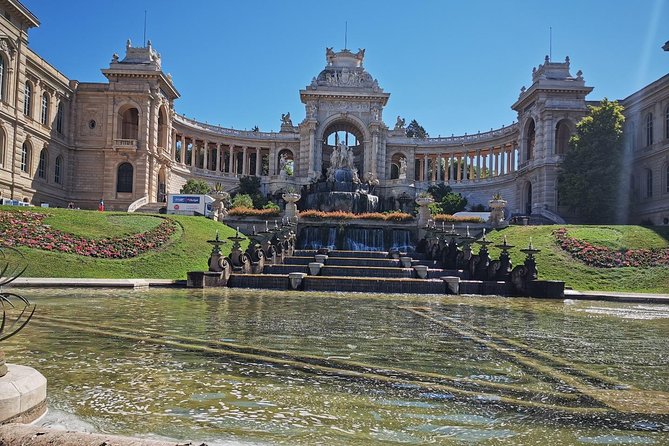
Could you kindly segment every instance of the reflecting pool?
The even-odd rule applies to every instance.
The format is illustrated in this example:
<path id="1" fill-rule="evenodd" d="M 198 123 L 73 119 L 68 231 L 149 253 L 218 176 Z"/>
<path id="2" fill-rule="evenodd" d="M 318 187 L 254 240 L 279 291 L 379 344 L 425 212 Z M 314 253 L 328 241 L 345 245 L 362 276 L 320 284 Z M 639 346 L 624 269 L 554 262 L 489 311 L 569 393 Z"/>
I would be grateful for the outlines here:
<path id="1" fill-rule="evenodd" d="M 669 445 L 669 306 L 601 302 L 403 295 L 330 294 L 222 289 L 201 291 L 181 290 L 122 291 L 114 290 L 21 290 L 21 294 L 38 304 L 37 315 L 24 331 L 3 345 L 9 361 L 34 366 L 49 379 L 49 423 L 126 435 L 206 441 L 210 444 L 369 445 L 403 444 L 552 445 Z"/>

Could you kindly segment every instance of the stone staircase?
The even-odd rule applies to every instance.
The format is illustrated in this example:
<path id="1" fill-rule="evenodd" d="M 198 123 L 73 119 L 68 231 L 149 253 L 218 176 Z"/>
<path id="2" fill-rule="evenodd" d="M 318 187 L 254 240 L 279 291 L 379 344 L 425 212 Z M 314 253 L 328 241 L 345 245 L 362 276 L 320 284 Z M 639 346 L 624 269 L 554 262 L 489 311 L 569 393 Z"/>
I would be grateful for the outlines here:
<path id="1" fill-rule="evenodd" d="M 328 291 L 351 292 L 443 294 L 447 292 L 447 284 L 440 277 L 447 276 L 458 276 L 460 272 L 443 270 L 436 261 L 426 260 L 419 254 L 414 254 L 411 259 L 394 258 L 386 251 L 329 251 L 324 259 L 317 250 L 296 250 L 293 255 L 285 258 L 283 264 L 263 266 L 263 274 L 232 274 L 227 285 L 233 288 L 294 289 L 290 277 L 300 276 L 298 289 L 308 291 Z M 317 255 L 320 262 L 322 266 L 316 264 Z M 420 270 L 424 278 L 420 278 Z"/>
<path id="2" fill-rule="evenodd" d="M 138 213 L 157 214 L 158 214 L 160 209 L 165 207 L 167 203 L 147 203 L 139 208 L 134 212 Z"/>

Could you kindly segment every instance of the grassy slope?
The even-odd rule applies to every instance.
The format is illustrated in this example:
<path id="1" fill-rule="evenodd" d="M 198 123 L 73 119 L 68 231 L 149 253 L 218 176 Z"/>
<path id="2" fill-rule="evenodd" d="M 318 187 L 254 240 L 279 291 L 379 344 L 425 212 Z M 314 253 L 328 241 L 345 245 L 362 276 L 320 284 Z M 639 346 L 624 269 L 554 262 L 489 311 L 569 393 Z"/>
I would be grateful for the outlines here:
<path id="1" fill-rule="evenodd" d="M 154 278 L 185 279 L 187 271 L 207 269 L 207 260 L 211 251 L 211 245 L 205 241 L 212 239 L 218 228 L 222 239 L 234 235 L 234 230 L 220 223 L 200 217 L 166 216 L 178 223 L 179 229 L 170 243 L 158 249 L 134 258 L 125 260 L 99 259 L 69 254 L 58 253 L 21 247 L 21 251 L 30 265 L 24 275 L 30 277 L 126 278 Z M 160 224 L 161 219 L 156 216 L 106 212 L 32 208 L 29 211 L 47 213 L 51 215 L 46 222 L 54 228 L 87 236 L 91 238 L 98 237 L 128 235 L 148 230 Z M 224 253 L 229 252 L 230 243 L 223 246 Z"/>
<path id="2" fill-rule="evenodd" d="M 490 234 L 489 239 L 500 243 L 506 234 L 508 243 L 517 246 L 511 251 L 513 264 L 517 265 L 523 263 L 524 255 L 518 250 L 528 245 L 530 237 L 534 246 L 543 250 L 537 256 L 539 277 L 543 279 L 564 280 L 567 286 L 580 290 L 627 291 L 669 293 L 669 268 L 664 267 L 644 268 L 597 268 L 589 267 L 573 258 L 559 248 L 551 232 L 561 226 L 513 226 Z M 599 227 L 566 225 L 571 236 L 598 245 L 618 249 L 623 247 L 631 249 L 661 247 L 669 247 L 669 230 L 665 228 L 647 228 L 639 226 L 603 226 Z M 499 250 L 491 247 L 491 257 L 498 258 Z"/>

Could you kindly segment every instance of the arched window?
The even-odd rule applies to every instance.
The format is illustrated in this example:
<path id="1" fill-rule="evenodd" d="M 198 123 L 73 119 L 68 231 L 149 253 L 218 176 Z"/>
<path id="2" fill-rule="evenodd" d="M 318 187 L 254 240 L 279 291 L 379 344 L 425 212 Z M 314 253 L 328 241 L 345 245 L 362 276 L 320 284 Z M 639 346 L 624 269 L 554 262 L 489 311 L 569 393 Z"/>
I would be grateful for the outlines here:
<path id="1" fill-rule="evenodd" d="M 648 113 L 646 117 L 646 146 L 651 146 L 653 143 L 653 115 L 652 113 Z"/>
<path id="2" fill-rule="evenodd" d="M 54 168 L 54 179 L 55 183 L 60 184 L 62 184 L 63 162 L 63 158 L 61 154 L 56 158 Z"/>
<path id="3" fill-rule="evenodd" d="M 31 104 L 32 96 L 32 86 L 29 81 L 26 81 L 24 89 L 24 114 L 28 116 L 31 116 L 31 110 L 32 102 Z"/>
<path id="4" fill-rule="evenodd" d="M 651 169 L 647 169 L 646 172 L 646 198 L 652 198 L 653 194 L 653 173 Z"/>
<path id="5" fill-rule="evenodd" d="M 668 139 L 669 139 L 669 107 L 668 105 L 665 111 L 665 138 Z"/>
<path id="6" fill-rule="evenodd" d="M 281 175 L 286 175 L 290 176 L 294 175 L 294 163 L 293 154 L 290 150 L 284 149 L 279 152 L 278 157 L 278 173 Z"/>
<path id="7" fill-rule="evenodd" d="M 559 155 L 565 154 L 569 147 L 569 140 L 571 135 L 571 131 L 566 120 L 562 120 L 556 125 L 555 140 L 555 153 Z"/>
<path id="8" fill-rule="evenodd" d="M 22 146 L 21 151 L 20 169 L 24 172 L 29 173 L 31 153 L 31 148 L 29 142 L 24 142 Z"/>
<path id="9" fill-rule="evenodd" d="M 56 130 L 60 135 L 64 134 L 63 130 L 64 114 L 64 105 L 62 101 L 58 103 L 56 121 Z"/>
<path id="10" fill-rule="evenodd" d="M 0 129 L 0 166 L 4 166 L 5 152 L 5 144 L 6 140 L 5 136 L 4 131 Z"/>
<path id="11" fill-rule="evenodd" d="M 167 144 L 169 126 L 167 124 L 167 118 L 166 113 L 164 107 L 161 107 L 159 111 L 158 122 L 158 135 L 157 146 L 162 148 L 166 148 L 166 142 Z"/>
<path id="12" fill-rule="evenodd" d="M 535 143 L 535 123 L 533 119 L 531 119 L 528 128 L 526 136 L 527 146 L 526 157 L 526 161 L 533 159 Z"/>
<path id="13" fill-rule="evenodd" d="M 37 172 L 39 178 L 46 179 L 47 165 L 48 154 L 46 149 L 42 149 L 40 152 Z"/>
<path id="14" fill-rule="evenodd" d="M 120 139 L 129 139 L 136 140 L 138 139 L 139 117 L 139 112 L 137 108 L 131 107 L 133 108 L 128 108 L 121 112 L 119 117 L 121 125 L 119 135 Z"/>
<path id="15" fill-rule="evenodd" d="M 133 190 L 133 166 L 129 163 L 126 162 L 119 165 L 117 171 L 117 193 L 131 193 Z"/>
<path id="16" fill-rule="evenodd" d="M 41 107 L 41 122 L 43 125 L 47 125 L 49 117 L 49 98 L 48 93 L 44 93 L 42 96 Z"/>
<path id="17" fill-rule="evenodd" d="M 4 96 L 5 88 L 5 61 L 4 57 L 0 54 L 0 100 L 5 100 L 5 94 Z"/>
<path id="18" fill-rule="evenodd" d="M 174 161 L 179 162 L 181 162 L 182 158 L 182 142 L 180 139 L 176 138 L 174 143 L 175 145 L 175 157 Z"/>

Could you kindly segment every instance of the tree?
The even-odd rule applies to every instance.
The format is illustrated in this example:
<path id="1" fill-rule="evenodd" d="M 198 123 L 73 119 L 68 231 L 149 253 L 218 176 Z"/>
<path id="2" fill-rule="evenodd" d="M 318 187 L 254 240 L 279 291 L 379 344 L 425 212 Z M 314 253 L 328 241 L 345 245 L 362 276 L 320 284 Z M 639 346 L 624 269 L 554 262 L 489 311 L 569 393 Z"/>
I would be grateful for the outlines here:
<path id="1" fill-rule="evenodd" d="M 628 190 L 623 186 L 627 175 L 623 175 L 623 107 L 616 102 L 604 99 L 599 106 L 589 106 L 589 113 L 577 125 L 577 130 L 569 142 L 570 149 L 565 155 L 558 177 L 558 191 L 561 204 L 566 206 L 585 222 L 592 223 L 613 222 L 620 219 L 622 211 L 627 204 L 622 192 Z"/>
<path id="2" fill-rule="evenodd" d="M 243 194 L 247 195 L 252 199 L 253 203 L 253 207 L 257 209 L 261 209 L 267 202 L 266 197 L 260 192 L 261 182 L 259 176 L 245 176 L 240 178 L 238 194 Z"/>
<path id="3" fill-rule="evenodd" d="M 180 193 L 185 194 L 196 194 L 201 195 L 208 194 L 212 189 L 210 185 L 206 181 L 202 180 L 189 179 L 180 190 Z"/>
<path id="4" fill-rule="evenodd" d="M 453 214 L 465 210 L 468 200 L 459 194 L 453 193 L 451 187 L 446 185 L 442 182 L 429 187 L 427 191 L 435 200 L 430 206 L 430 208 L 434 214 Z"/>
<path id="5" fill-rule="evenodd" d="M 407 137 L 414 138 L 426 138 L 430 136 L 421 125 L 414 119 L 410 123 L 406 128 L 405 133 Z"/>

